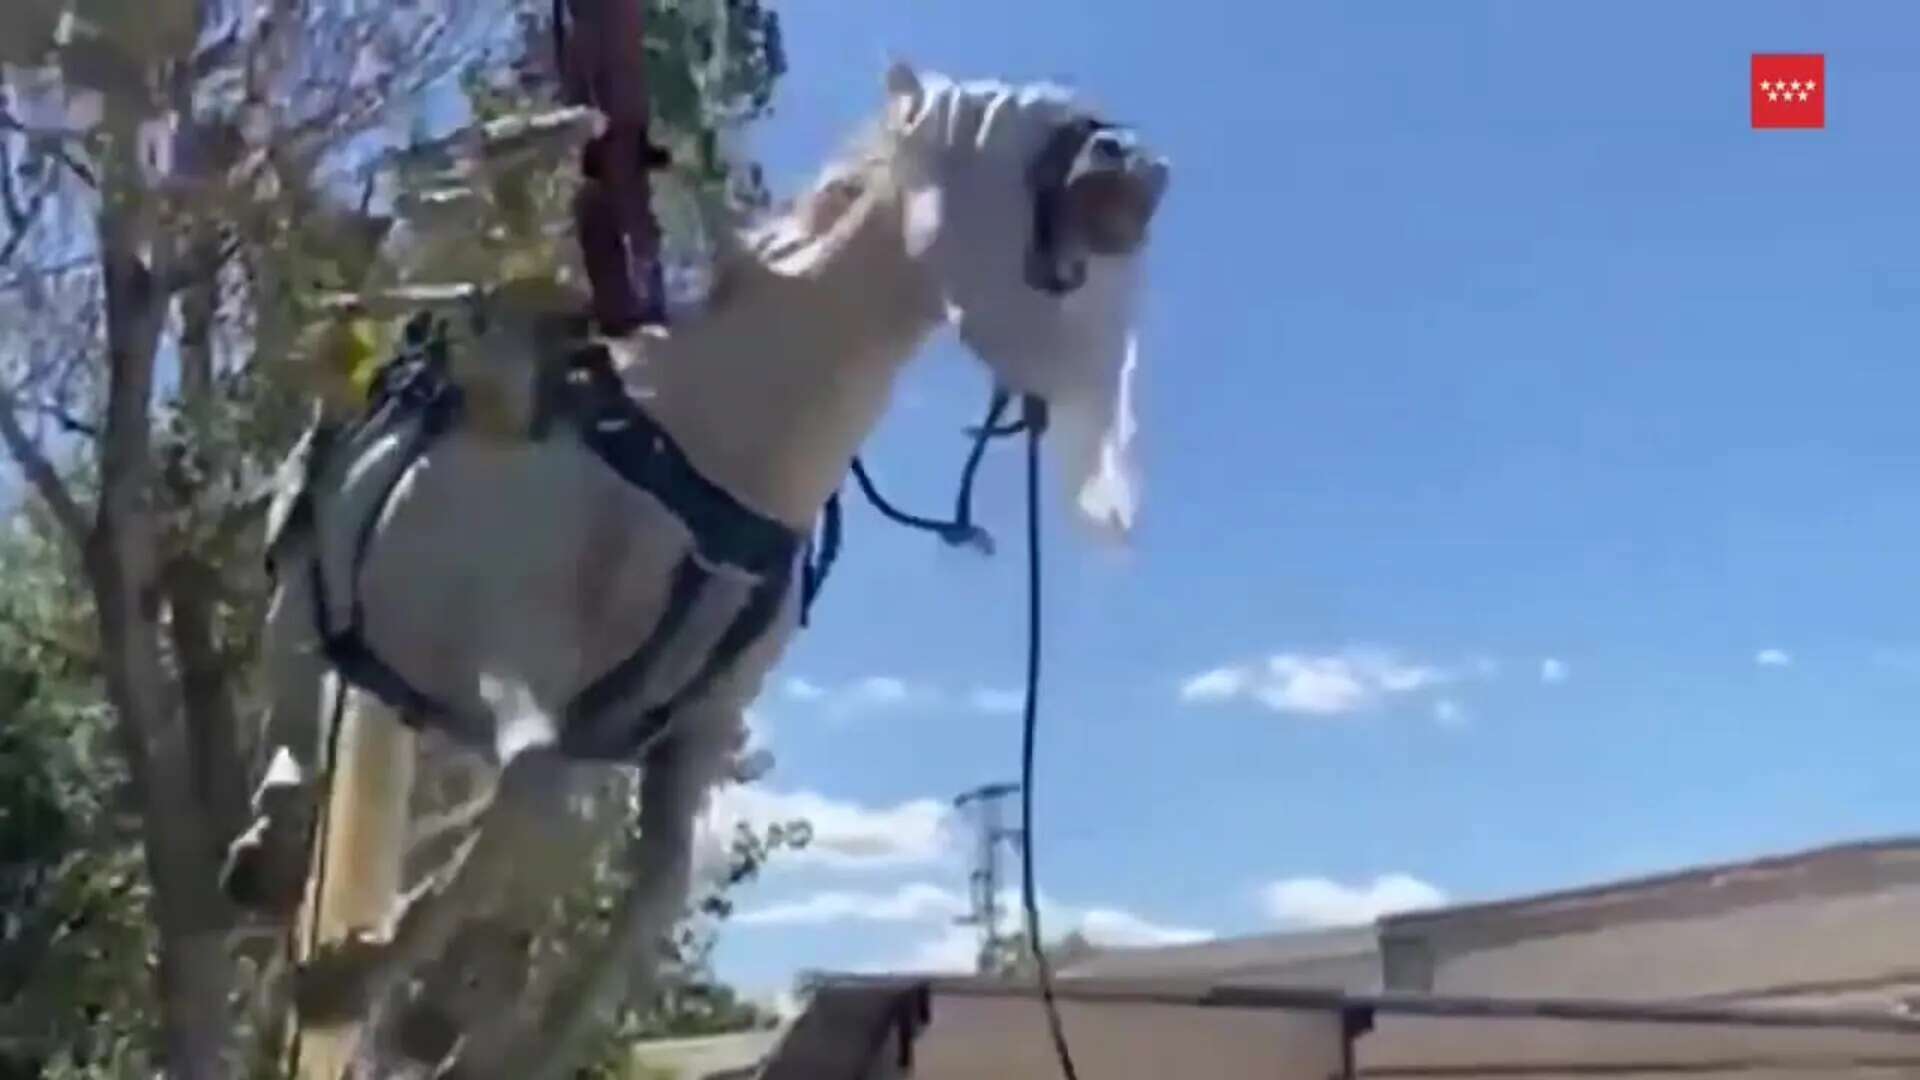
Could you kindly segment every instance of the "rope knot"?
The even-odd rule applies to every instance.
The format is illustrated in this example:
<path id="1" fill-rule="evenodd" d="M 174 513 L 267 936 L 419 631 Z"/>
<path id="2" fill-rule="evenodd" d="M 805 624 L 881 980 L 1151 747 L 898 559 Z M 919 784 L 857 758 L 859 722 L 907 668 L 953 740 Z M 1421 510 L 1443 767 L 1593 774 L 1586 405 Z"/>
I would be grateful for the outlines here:
<path id="1" fill-rule="evenodd" d="M 940 531 L 939 536 L 947 545 L 955 547 L 969 547 L 988 557 L 994 556 L 996 549 L 996 544 L 991 534 L 984 528 L 969 523 L 955 522 Z"/>

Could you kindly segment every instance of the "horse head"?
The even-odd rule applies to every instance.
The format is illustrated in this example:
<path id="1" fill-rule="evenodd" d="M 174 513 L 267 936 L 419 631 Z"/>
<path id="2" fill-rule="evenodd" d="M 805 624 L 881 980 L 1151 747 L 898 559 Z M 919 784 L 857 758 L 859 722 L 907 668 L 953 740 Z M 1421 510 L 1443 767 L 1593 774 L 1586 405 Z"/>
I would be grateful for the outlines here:
<path id="1" fill-rule="evenodd" d="M 1046 399 L 1062 467 L 1078 512 L 1106 534 L 1125 534 L 1134 522 L 1139 486 L 1130 450 L 1135 426 L 1131 398 L 1137 353 L 1135 327 L 1140 266 L 1150 224 L 1170 181 L 1170 167 L 1128 128 L 1105 120 L 1067 91 L 1045 84 L 962 83 L 896 63 L 887 73 L 887 119 L 908 255 L 929 273 L 962 340 L 1010 390 Z"/>

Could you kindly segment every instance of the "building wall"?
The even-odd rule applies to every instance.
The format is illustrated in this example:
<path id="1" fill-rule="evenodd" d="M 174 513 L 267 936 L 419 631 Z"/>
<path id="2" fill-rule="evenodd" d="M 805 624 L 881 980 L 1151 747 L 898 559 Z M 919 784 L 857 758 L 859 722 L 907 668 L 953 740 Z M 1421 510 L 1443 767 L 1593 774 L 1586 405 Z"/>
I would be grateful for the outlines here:
<path id="1" fill-rule="evenodd" d="M 1177 1005 L 1061 1000 L 1060 1015 L 1080 1075 L 1096 1080 L 1322 1080 L 1340 1074 L 1344 1042 L 1338 1013 L 1253 1009 L 1203 1008 Z M 936 993 L 932 1003 L 932 1022 L 915 1044 L 912 1080 L 1048 1080 L 1061 1074 L 1041 1008 L 1030 993 L 996 996 Z"/>

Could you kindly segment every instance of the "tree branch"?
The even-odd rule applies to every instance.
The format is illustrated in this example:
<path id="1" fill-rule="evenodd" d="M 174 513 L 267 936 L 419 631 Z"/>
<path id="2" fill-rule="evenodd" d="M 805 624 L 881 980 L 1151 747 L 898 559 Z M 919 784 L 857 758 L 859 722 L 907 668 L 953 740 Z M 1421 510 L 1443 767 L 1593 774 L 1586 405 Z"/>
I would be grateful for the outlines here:
<path id="1" fill-rule="evenodd" d="M 60 527 L 77 547 L 84 546 L 89 532 L 87 516 L 46 455 L 22 427 L 13 394 L 0 388 L 0 439 L 37 493 L 49 508 Z"/>
<path id="2" fill-rule="evenodd" d="M 15 184 L 13 155 L 7 142 L 0 139 L 0 210 L 3 210 L 11 227 L 17 231 L 26 217 L 19 201 Z"/>
<path id="3" fill-rule="evenodd" d="M 9 264 L 23 244 L 39 214 L 51 184 L 45 182 L 29 202 L 23 205 L 14 181 L 15 167 L 12 154 L 6 142 L 0 140 L 0 213 L 4 213 L 10 232 L 5 245 L 0 247 L 0 267 Z"/>
<path id="4" fill-rule="evenodd" d="M 233 259 L 244 253 L 248 240 L 242 235 L 234 234 L 211 244 L 197 246 L 193 256 L 181 261 L 166 277 L 161 286 L 169 294 L 176 293 L 213 278 Z"/>
<path id="5" fill-rule="evenodd" d="M 0 292 L 19 289 L 39 279 L 84 272 L 98 272 L 98 253 L 89 252 L 51 263 L 27 266 L 6 277 L 0 277 Z"/>
<path id="6" fill-rule="evenodd" d="M 84 133 L 66 129 L 49 129 L 29 127 L 19 121 L 4 110 L 0 108 L 0 131 L 8 131 L 20 134 L 32 140 L 90 187 L 97 187 L 97 178 L 92 169 L 75 159 L 67 149 L 66 144 L 84 137 Z"/>
<path id="7" fill-rule="evenodd" d="M 488 791 L 442 813 L 425 817 L 414 826 L 406 857 L 407 864 L 425 863 L 438 865 L 445 859 L 439 848 L 447 841 L 463 837 L 475 827 L 493 801 L 493 790 Z"/>
<path id="8" fill-rule="evenodd" d="M 33 411 L 50 419 L 63 431 L 96 439 L 101 433 L 97 425 L 79 418 L 61 406 L 52 402 L 40 401 L 32 406 Z"/>

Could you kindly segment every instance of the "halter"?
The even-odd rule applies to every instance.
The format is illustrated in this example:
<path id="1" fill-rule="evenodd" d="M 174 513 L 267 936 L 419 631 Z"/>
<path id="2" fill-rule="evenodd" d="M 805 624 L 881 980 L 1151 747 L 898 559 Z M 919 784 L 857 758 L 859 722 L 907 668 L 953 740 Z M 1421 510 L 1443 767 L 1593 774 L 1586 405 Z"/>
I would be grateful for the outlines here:
<path id="1" fill-rule="evenodd" d="M 1084 257 L 1066 252 L 1062 235 L 1065 198 L 1073 184 L 1106 165 L 1097 158 L 1128 153 L 1131 136 L 1126 128 L 1086 116 L 1057 129 L 1033 163 L 1027 176 L 1033 191 L 1032 238 L 1025 263 L 1025 280 L 1034 288 L 1057 296 L 1071 293 L 1086 283 L 1088 271 Z"/>

